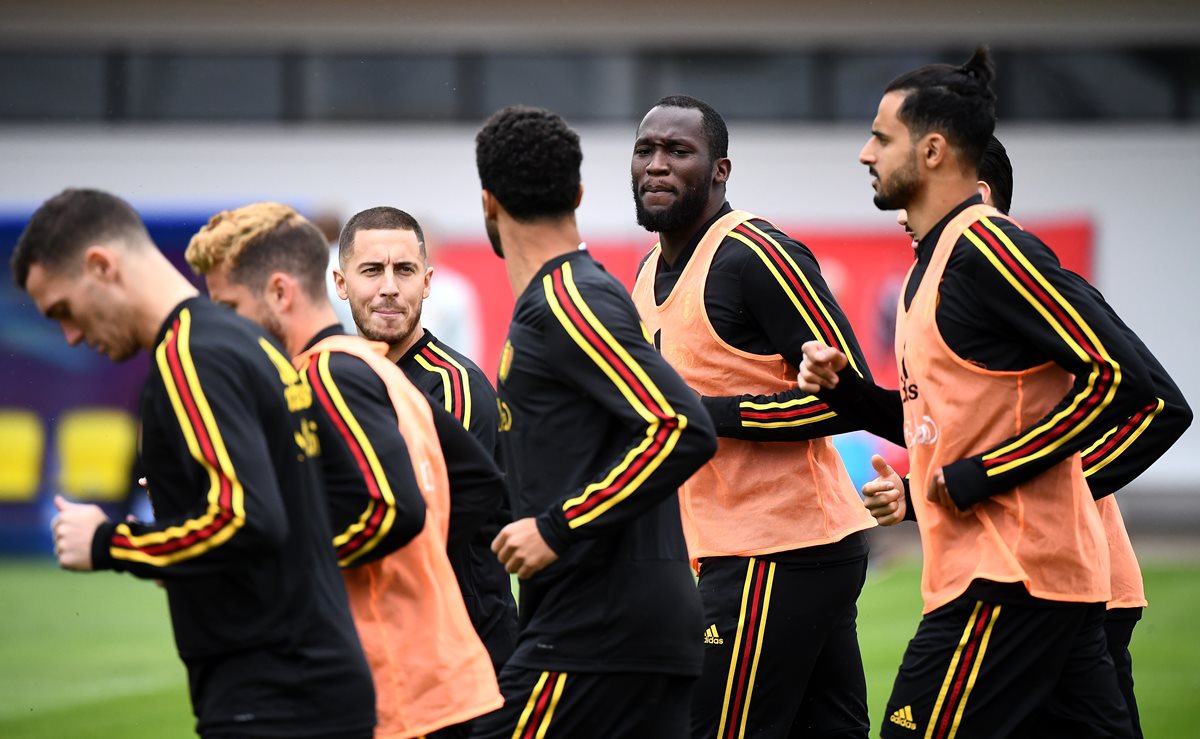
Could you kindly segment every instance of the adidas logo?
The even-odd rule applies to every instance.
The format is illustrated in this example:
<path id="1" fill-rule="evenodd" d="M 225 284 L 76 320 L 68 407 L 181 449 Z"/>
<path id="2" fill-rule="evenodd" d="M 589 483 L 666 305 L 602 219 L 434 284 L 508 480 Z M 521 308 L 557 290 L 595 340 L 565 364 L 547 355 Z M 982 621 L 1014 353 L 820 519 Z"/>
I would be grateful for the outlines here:
<path id="1" fill-rule="evenodd" d="M 704 637 L 704 644 L 722 645 L 725 641 L 719 636 L 714 622 L 705 632 Z"/>
<path id="2" fill-rule="evenodd" d="M 913 718 L 911 706 L 907 705 L 902 708 L 892 713 L 889 718 L 891 722 L 908 729 L 913 730 L 917 730 L 917 725 Z"/>

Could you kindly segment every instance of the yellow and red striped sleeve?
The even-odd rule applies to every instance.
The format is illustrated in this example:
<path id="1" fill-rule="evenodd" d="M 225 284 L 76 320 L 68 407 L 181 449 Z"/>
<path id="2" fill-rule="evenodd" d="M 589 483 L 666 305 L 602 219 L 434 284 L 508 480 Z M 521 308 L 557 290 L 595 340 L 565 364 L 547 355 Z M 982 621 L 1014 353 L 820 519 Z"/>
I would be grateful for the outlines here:
<path id="1" fill-rule="evenodd" d="M 796 312 L 795 316 L 813 338 L 841 351 L 847 356 L 851 368 L 862 377 L 855 350 L 846 339 L 832 310 L 788 250 L 772 235 L 749 220 L 735 227 L 727 236 L 745 245 L 766 268 Z M 835 418 L 836 414 L 827 403 L 811 395 L 776 399 L 744 399 L 738 403 L 742 428 L 781 429 L 812 425 Z"/>
<path id="2" fill-rule="evenodd" d="M 361 483 L 355 487 L 361 491 L 361 511 L 355 520 L 345 527 L 335 524 L 333 542 L 340 567 L 350 566 L 375 550 L 391 531 L 396 517 L 396 498 L 384 466 L 372 443 L 330 372 L 330 351 L 318 353 L 311 359 L 306 370 L 307 378 L 317 400 L 329 421 L 331 435 L 335 435 L 349 452 Z"/>
<path id="3" fill-rule="evenodd" d="M 156 365 L 191 456 L 207 473 L 208 485 L 203 512 L 198 516 L 162 529 L 135 534 L 129 525 L 121 523 L 116 526 L 111 540 L 110 553 L 113 559 L 164 567 L 197 557 L 224 544 L 246 525 L 245 491 L 232 462 L 204 389 L 201 384 L 191 352 L 191 315 L 189 309 L 183 309 L 155 351 Z"/>
<path id="4" fill-rule="evenodd" d="M 1085 382 L 1075 384 L 1078 389 L 1073 397 L 1045 418 L 1014 438 L 982 455 L 983 468 L 988 478 L 1004 474 L 1056 453 L 1090 427 L 1112 403 L 1122 382 L 1122 366 L 1111 354 L 1093 327 L 1025 255 L 999 226 L 989 218 L 982 218 L 967 229 L 964 235 L 1019 295 L 1033 307 L 1080 363 L 1089 368 Z"/>
<path id="5" fill-rule="evenodd" d="M 575 283 L 570 262 L 566 262 L 558 269 L 544 276 L 542 282 L 544 296 L 555 318 L 572 340 L 608 379 L 645 425 L 644 435 L 602 476 L 562 504 L 562 510 L 569 528 L 576 529 L 591 522 L 625 501 L 644 484 L 671 454 L 688 422 L 688 418 L 676 412 L 648 373 L 597 317 L 584 299 Z"/>
<path id="6" fill-rule="evenodd" d="M 436 373 L 441 378 L 443 389 L 443 402 L 445 409 L 469 430 L 471 426 L 473 400 L 467 369 L 450 354 L 432 342 L 428 342 L 414 357 L 415 361 L 428 372 Z"/>

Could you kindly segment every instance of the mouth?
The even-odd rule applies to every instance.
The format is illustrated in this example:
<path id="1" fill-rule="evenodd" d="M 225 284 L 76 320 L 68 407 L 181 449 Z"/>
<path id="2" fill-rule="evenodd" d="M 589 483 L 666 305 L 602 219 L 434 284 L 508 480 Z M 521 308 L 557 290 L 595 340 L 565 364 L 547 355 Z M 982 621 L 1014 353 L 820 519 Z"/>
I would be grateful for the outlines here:
<path id="1" fill-rule="evenodd" d="M 661 184 L 652 184 L 640 187 L 639 190 L 640 196 L 644 204 L 648 205 L 661 204 L 666 204 L 672 201 L 677 195 L 675 188 Z"/>
<path id="2" fill-rule="evenodd" d="M 372 313 L 388 318 L 399 316 L 403 314 L 403 312 L 400 308 L 391 306 L 372 307 Z"/>

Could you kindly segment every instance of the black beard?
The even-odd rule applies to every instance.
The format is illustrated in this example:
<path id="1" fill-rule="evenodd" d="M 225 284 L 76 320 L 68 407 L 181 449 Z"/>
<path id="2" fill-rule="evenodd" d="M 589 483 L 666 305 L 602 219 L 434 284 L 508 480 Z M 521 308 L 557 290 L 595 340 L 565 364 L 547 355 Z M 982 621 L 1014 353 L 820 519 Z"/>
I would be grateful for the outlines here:
<path id="1" fill-rule="evenodd" d="M 494 222 L 485 220 L 485 229 L 492 249 L 496 256 L 504 260 L 504 255 L 499 232 L 498 227 Z"/>
<path id="2" fill-rule="evenodd" d="M 893 210 L 906 209 L 915 197 L 919 187 L 918 175 L 916 169 L 915 158 L 909 160 L 903 168 L 897 171 L 893 176 L 890 186 L 885 189 L 880 179 L 880 187 L 876 192 L 873 199 L 875 206 L 881 210 Z"/>
<path id="3" fill-rule="evenodd" d="M 637 223 L 651 233 L 670 233 L 696 224 L 701 219 L 708 204 L 708 191 L 704 190 L 698 185 L 687 185 L 679 199 L 673 206 L 660 211 L 651 212 L 646 209 L 641 199 L 637 182 L 633 181 L 632 185 Z"/>

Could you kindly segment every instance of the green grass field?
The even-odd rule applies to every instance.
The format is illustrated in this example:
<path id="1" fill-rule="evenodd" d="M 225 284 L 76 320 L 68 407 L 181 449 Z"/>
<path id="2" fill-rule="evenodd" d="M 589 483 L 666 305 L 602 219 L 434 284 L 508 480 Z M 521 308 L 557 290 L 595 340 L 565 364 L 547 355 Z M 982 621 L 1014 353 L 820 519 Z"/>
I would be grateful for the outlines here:
<path id="1" fill-rule="evenodd" d="M 175 654 L 168 623 L 164 593 L 151 584 L 111 573 L 84 576 L 59 571 L 46 562 L 0 561 L 0 737 L 7 739 L 48 739 L 85 738 L 158 739 L 192 736 L 192 718 L 186 692 L 184 671 Z M 1200 601 L 1196 587 L 1200 566 L 1174 565 L 1146 567 L 1147 590 L 1153 605 L 1135 632 L 1133 646 L 1137 692 L 1147 738 L 1196 737 L 1200 721 L 1200 641 L 1190 636 L 1195 607 Z M 903 563 L 874 571 L 860 600 L 859 630 L 867 676 L 872 723 L 878 726 L 896 666 L 919 617 L 918 566 Z"/>

